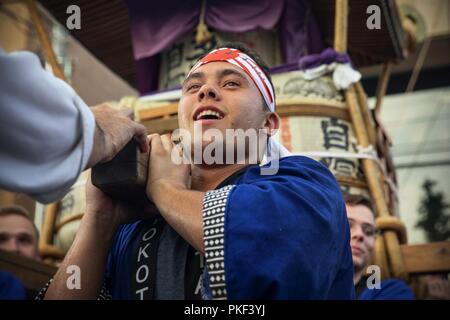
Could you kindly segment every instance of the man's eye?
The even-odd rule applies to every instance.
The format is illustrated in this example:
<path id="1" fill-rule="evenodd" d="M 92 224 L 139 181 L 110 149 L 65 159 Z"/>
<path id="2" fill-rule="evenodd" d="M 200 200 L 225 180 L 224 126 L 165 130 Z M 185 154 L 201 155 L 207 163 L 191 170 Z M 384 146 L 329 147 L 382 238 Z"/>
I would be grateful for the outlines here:
<path id="1" fill-rule="evenodd" d="M 191 84 L 193 85 L 188 86 L 187 91 L 189 91 L 196 90 L 200 88 L 200 85 L 196 84 Z"/>
<path id="2" fill-rule="evenodd" d="M 365 227 L 363 230 L 364 234 L 367 236 L 374 236 L 376 231 L 375 230 L 374 228 L 370 227 Z"/>
<path id="3" fill-rule="evenodd" d="M 20 243 L 24 244 L 28 244 L 32 242 L 31 238 L 27 237 L 20 237 L 19 240 Z"/>
<path id="4" fill-rule="evenodd" d="M 238 83 L 234 81 L 229 81 L 225 83 L 224 86 L 229 87 L 234 87 L 239 86 L 239 83 Z"/>

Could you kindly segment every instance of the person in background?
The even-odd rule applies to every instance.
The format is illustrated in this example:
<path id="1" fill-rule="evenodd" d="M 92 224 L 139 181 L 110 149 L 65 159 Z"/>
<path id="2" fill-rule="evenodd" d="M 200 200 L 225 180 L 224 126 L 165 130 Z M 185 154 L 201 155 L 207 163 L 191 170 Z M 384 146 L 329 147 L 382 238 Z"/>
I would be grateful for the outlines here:
<path id="1" fill-rule="evenodd" d="M 0 300 L 23 300 L 27 299 L 27 292 L 24 286 L 20 280 L 13 275 L 8 272 L 2 271 L 0 269 Z"/>
<path id="2" fill-rule="evenodd" d="M 38 245 L 39 233 L 27 210 L 20 206 L 0 206 L 0 250 L 11 252 L 29 258 L 39 260 Z M 34 298 L 36 293 L 26 289 L 19 279 L 9 273 L 4 271 L 0 271 L 0 300 L 6 299 L 19 300 L 30 298 Z"/>
<path id="3" fill-rule="evenodd" d="M 415 299 L 413 292 L 405 282 L 397 279 L 387 279 L 380 282 L 380 289 L 369 289 L 366 284 L 365 270 L 372 261 L 373 251 L 377 230 L 375 224 L 375 217 L 371 202 L 367 198 L 357 195 L 344 195 L 346 205 L 347 215 L 350 227 L 351 240 L 350 240 L 354 270 L 354 281 L 357 299 L 362 300 L 408 300 Z"/>
<path id="4" fill-rule="evenodd" d="M 34 259 L 40 259 L 38 251 L 38 245 L 39 233 L 27 210 L 20 206 L 0 206 L 0 249 L 7 251 L 16 253 L 23 256 Z"/>
<path id="5" fill-rule="evenodd" d="M 64 196 L 82 171 L 91 167 L 98 163 L 110 160 L 134 137 L 138 140 L 142 152 L 148 152 L 147 128 L 131 120 L 132 110 L 124 111 L 115 110 L 107 105 L 101 105 L 89 108 L 69 85 L 43 69 L 37 56 L 30 52 L 21 52 L 7 53 L 0 49 L 0 188 L 14 192 L 25 193 L 41 203 L 53 202 Z"/>

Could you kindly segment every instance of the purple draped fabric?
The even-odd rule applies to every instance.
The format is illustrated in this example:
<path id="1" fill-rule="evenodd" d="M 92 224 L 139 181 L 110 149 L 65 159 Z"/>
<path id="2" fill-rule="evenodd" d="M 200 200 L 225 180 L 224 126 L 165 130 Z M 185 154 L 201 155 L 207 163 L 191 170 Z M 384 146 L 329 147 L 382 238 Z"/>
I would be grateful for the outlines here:
<path id="1" fill-rule="evenodd" d="M 316 22 L 311 12 L 308 0 L 249 0 L 245 1 L 235 0 L 206 0 L 205 23 L 210 27 L 220 31 L 237 33 L 251 31 L 259 28 L 266 29 L 271 29 L 278 25 L 284 63 L 297 62 L 303 55 L 320 52 L 323 48 L 322 39 Z M 157 64 L 154 57 L 195 28 L 198 23 L 202 0 L 173 0 L 155 1 L 127 0 L 131 24 L 131 30 L 134 54 L 138 69 L 138 89 L 142 93 L 157 89 L 155 73 L 157 74 Z"/>
<path id="2" fill-rule="evenodd" d="M 321 52 L 317 54 L 306 55 L 302 57 L 297 61 L 288 63 L 270 68 L 271 74 L 275 74 L 298 70 L 304 70 L 314 68 L 324 64 L 330 64 L 334 62 L 341 63 L 351 63 L 349 55 L 344 53 L 345 54 L 337 53 L 333 48 L 327 48 Z"/>
<path id="3" fill-rule="evenodd" d="M 297 62 L 300 57 L 310 54 L 318 53 L 325 48 L 319 28 L 315 19 L 309 2 L 304 0 L 286 0 L 284 9 L 279 24 L 279 29 L 280 43 L 285 64 L 286 63 Z"/>
<path id="4" fill-rule="evenodd" d="M 312 68 L 317 67 L 323 64 L 329 64 L 334 62 L 341 63 L 350 63 L 350 58 L 347 54 L 343 54 L 336 52 L 333 48 L 328 48 L 318 54 L 314 54 L 305 56 L 301 58 L 298 62 L 300 69 L 308 69 Z"/>
<path id="5" fill-rule="evenodd" d="M 189 0 L 173 0 L 155 1 L 127 0 L 131 23 L 131 29 L 134 51 L 134 55 L 136 60 L 148 57 L 158 53 L 165 49 L 185 34 L 196 27 L 199 19 L 201 5 L 201 1 Z M 269 0 L 248 0 L 244 3 L 240 1 L 222 0 L 208 0 L 205 12 L 205 22 L 209 27 L 226 32 L 245 32 L 259 28 L 270 29 L 274 27 L 278 21 L 282 11 L 284 0 L 275 1 Z"/>
<path id="6" fill-rule="evenodd" d="M 134 0 L 127 1 L 131 24 L 131 33 L 135 60 L 138 60 L 152 56 L 162 51 L 168 47 L 182 36 L 194 28 L 198 22 L 201 1 L 189 0 L 182 1 L 178 0 L 150 1 Z"/>
<path id="7" fill-rule="evenodd" d="M 159 65 L 161 58 L 157 55 L 146 58 L 140 59 L 135 61 L 136 71 L 136 85 L 137 89 L 141 95 L 143 95 L 155 90 L 158 88 L 159 72 Z"/>
<path id="8" fill-rule="evenodd" d="M 216 0 L 208 0 L 205 13 L 205 23 L 209 26 L 220 31 L 237 33 L 250 31 L 259 28 L 270 30 L 275 26 L 281 16 L 284 0 L 272 1 L 274 0 L 248 0 L 244 1 Z"/>

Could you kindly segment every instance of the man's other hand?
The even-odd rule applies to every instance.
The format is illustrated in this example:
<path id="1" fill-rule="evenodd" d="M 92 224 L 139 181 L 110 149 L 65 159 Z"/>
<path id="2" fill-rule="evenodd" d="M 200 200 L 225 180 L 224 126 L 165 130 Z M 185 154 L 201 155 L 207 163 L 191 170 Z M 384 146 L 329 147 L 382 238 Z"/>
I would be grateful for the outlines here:
<path id="1" fill-rule="evenodd" d="M 133 121 L 133 110 L 129 109 L 121 110 L 115 110 L 106 104 L 102 104 L 97 106 L 91 107 L 96 123 L 93 147 L 91 155 L 88 163 L 86 169 L 92 167 L 98 163 L 110 161 L 133 137 L 138 141 L 141 152 L 146 153 L 149 148 L 146 127 Z"/>
<path id="2" fill-rule="evenodd" d="M 167 134 L 165 135 L 154 134 L 149 135 L 150 145 L 149 165 L 148 174 L 147 185 L 146 189 L 148 198 L 158 205 L 160 198 L 158 195 L 161 189 L 159 184 L 167 184 L 174 188 L 189 189 L 190 183 L 190 165 L 182 162 L 182 148 L 171 141 L 171 136 Z M 173 162 L 172 155 L 173 150 L 179 155 L 179 159 L 181 163 L 178 164 Z"/>
<path id="3" fill-rule="evenodd" d="M 138 220 L 148 218 L 160 214 L 153 202 L 146 207 L 135 207 L 123 202 L 119 201 L 108 196 L 92 184 L 91 177 L 90 175 L 86 183 L 86 215 L 88 219 L 93 219 L 98 223 L 97 226 L 103 226 L 115 231 L 120 224 L 132 223 Z"/>

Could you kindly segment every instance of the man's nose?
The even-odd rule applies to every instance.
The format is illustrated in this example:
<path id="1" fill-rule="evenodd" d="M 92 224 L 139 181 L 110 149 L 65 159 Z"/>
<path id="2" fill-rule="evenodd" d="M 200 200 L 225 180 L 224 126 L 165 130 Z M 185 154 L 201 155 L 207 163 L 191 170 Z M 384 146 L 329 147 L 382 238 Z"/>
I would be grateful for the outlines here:
<path id="1" fill-rule="evenodd" d="M 18 253 L 20 252 L 18 243 L 17 242 L 12 236 L 8 241 L 2 243 L 1 249 L 5 250 L 6 251 Z"/>
<path id="2" fill-rule="evenodd" d="M 200 90 L 198 96 L 200 101 L 205 99 L 210 98 L 214 100 L 216 100 L 219 98 L 219 94 L 218 92 L 213 86 L 204 84 Z"/>
<path id="3" fill-rule="evenodd" d="M 351 238 L 358 241 L 362 242 L 364 239 L 364 234 L 361 227 L 359 226 L 354 226 L 351 231 Z"/>

